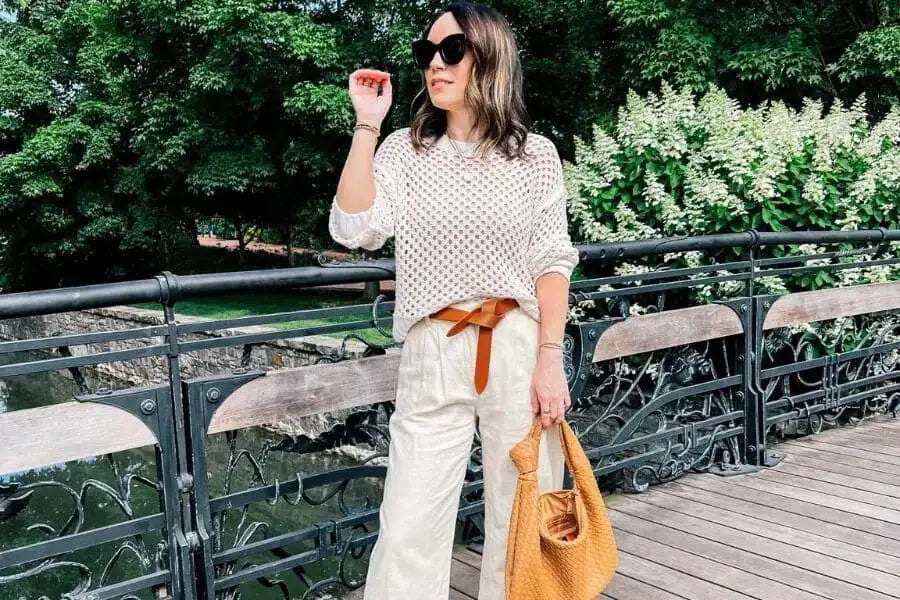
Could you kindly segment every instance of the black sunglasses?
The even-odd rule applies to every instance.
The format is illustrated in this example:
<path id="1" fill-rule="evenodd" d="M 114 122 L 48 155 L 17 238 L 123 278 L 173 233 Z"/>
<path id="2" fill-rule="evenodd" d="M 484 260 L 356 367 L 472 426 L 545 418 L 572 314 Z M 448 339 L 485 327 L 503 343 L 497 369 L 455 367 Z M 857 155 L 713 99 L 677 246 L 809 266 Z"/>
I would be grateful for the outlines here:
<path id="1" fill-rule="evenodd" d="M 412 50 L 414 62 L 417 68 L 423 70 L 428 68 L 433 58 L 436 51 L 439 51 L 443 62 L 448 65 L 456 65 L 463 59 L 467 45 L 467 38 L 465 33 L 457 33 L 445 37 L 439 44 L 435 44 L 427 39 L 419 39 L 412 42 Z"/>

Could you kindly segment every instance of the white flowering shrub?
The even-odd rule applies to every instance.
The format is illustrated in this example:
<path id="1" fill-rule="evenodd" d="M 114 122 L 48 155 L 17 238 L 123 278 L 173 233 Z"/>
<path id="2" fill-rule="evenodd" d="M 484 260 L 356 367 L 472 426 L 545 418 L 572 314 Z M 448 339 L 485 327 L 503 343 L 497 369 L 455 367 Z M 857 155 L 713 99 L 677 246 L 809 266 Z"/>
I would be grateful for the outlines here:
<path id="1" fill-rule="evenodd" d="M 575 138 L 576 161 L 565 165 L 570 211 L 583 239 L 591 243 L 680 235 L 696 235 L 756 228 L 762 230 L 849 229 L 897 225 L 900 220 L 900 107 L 896 107 L 878 123 L 870 124 L 864 109 L 865 99 L 862 95 L 848 109 L 837 103 L 824 113 L 820 102 L 809 100 L 799 112 L 778 102 L 744 110 L 720 89 L 712 88 L 698 99 L 688 90 L 678 92 L 664 83 L 660 93 L 642 97 L 631 91 L 625 105 L 619 110 L 616 131 L 607 132 L 595 125 L 592 141 Z"/>
<path id="2" fill-rule="evenodd" d="M 849 108 L 836 103 L 826 112 L 819 101 L 808 100 L 799 112 L 779 102 L 744 109 L 717 87 L 700 96 L 663 84 L 659 93 L 640 96 L 632 91 L 619 111 L 614 132 L 594 126 L 592 140 L 575 139 L 575 161 L 564 163 L 570 214 L 581 241 L 599 243 L 685 235 L 699 235 L 757 229 L 761 231 L 857 229 L 900 226 L 900 107 L 896 107 L 881 120 L 870 124 L 862 95 Z M 796 276 L 788 283 L 777 277 L 764 278 L 757 289 L 763 293 L 880 281 L 891 277 L 890 267 L 875 272 L 854 270 L 818 271 Z M 720 284 L 696 290 L 699 296 L 709 300 L 739 292 L 739 285 Z M 687 255 L 667 258 L 667 266 L 697 266 L 707 257 Z M 788 254 L 809 254 L 838 248 L 809 246 L 790 248 Z M 766 248 L 761 255 L 783 256 L 783 248 Z M 621 265 L 618 272 L 635 272 L 635 266 Z M 900 256 L 900 246 L 894 244 L 889 252 Z"/>

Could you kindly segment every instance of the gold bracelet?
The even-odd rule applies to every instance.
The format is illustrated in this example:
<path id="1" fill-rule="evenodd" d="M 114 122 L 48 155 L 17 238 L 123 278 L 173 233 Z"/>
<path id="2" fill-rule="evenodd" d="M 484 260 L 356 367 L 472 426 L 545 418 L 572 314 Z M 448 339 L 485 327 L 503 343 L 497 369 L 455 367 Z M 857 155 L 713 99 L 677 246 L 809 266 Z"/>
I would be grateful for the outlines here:
<path id="1" fill-rule="evenodd" d="M 380 136 L 380 128 L 374 126 L 366 123 L 357 122 L 354 128 L 354 133 L 356 130 L 363 129 L 368 130 L 374 133 L 376 137 Z"/>
<path id="2" fill-rule="evenodd" d="M 557 343 L 553 342 L 545 342 L 538 345 L 541 347 L 546 347 L 544 346 L 560 349 L 562 350 L 563 348 L 562 344 Z"/>

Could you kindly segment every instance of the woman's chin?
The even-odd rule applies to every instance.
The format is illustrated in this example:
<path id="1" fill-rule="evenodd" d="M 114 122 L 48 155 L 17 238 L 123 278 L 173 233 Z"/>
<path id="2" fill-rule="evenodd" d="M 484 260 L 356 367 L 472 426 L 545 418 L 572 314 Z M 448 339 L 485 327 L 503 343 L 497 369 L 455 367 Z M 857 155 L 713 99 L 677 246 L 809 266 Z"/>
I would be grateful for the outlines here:
<path id="1" fill-rule="evenodd" d="M 452 101 L 449 99 L 444 97 L 439 93 L 430 95 L 431 102 L 435 107 L 446 111 L 453 110 L 457 109 L 460 103 Z"/>

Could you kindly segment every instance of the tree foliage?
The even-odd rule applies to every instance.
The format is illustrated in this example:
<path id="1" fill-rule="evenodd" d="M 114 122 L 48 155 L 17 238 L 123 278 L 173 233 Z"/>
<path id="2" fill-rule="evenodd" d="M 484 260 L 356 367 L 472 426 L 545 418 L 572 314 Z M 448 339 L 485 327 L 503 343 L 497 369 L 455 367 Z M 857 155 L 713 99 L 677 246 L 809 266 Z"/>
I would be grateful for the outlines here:
<path id="1" fill-rule="evenodd" d="M 71 2 L 33 2 L 16 9 L 16 21 L 3 23 L 0 38 L 0 223 L 6 243 L 1 266 L 10 286 L 44 286 L 112 279 L 165 265 L 174 239 L 193 235 L 195 217 L 216 214 L 242 223 L 289 224 L 338 170 L 343 142 L 337 134 L 349 126 L 351 115 L 344 90 L 345 66 L 337 49 L 337 29 L 313 21 L 307 11 L 276 8 L 262 0 L 203 0 L 173 3 L 156 0 L 75 0 Z"/>
<path id="2" fill-rule="evenodd" d="M 328 242 L 325 216 L 348 149 L 353 116 L 346 90 L 348 73 L 364 65 L 394 74 L 394 103 L 385 131 L 406 125 L 423 79 L 411 64 L 409 46 L 444 3 L 433 0 L 20 0 L 1 2 L 0 45 L 0 285 L 10 289 L 96 282 L 149 274 L 172 264 L 172 249 L 194 239 L 197 220 L 218 219 L 246 237 L 258 230 L 266 240 L 316 247 Z M 858 0 L 853 2 L 674 0 L 486 0 L 506 16 L 516 34 L 524 69 L 526 101 L 536 131 L 553 138 L 565 159 L 575 156 L 575 139 L 591 135 L 598 122 L 609 131 L 629 92 L 657 92 L 663 80 L 698 92 L 714 84 L 745 107 L 773 99 L 799 110 L 808 99 L 829 105 L 865 94 L 871 116 L 884 116 L 900 97 L 900 29 L 898 0 Z"/>
<path id="3" fill-rule="evenodd" d="M 896 0 L 858 0 L 845 2 L 810 0 L 757 0 L 750 2 L 711 0 L 608 0 L 609 10 L 615 18 L 627 61 L 625 72 L 638 91 L 646 91 L 657 86 L 662 79 L 700 92 L 710 84 L 716 84 L 740 101 L 757 103 L 767 99 L 780 99 L 798 107 L 805 98 L 821 99 L 827 103 L 840 99 L 848 100 L 866 91 L 872 111 L 882 114 L 900 99 L 900 3 Z"/>

